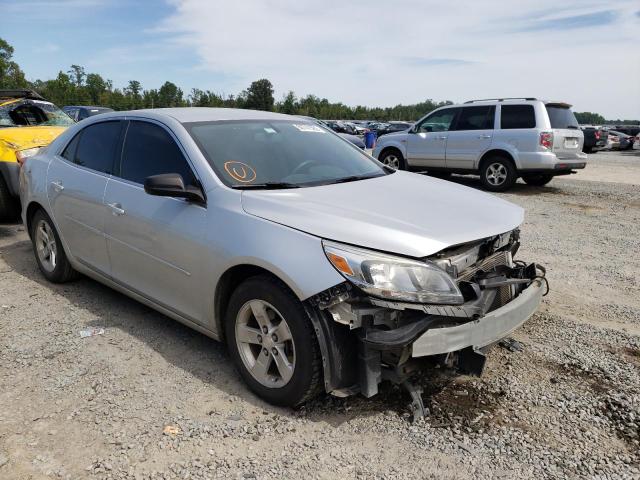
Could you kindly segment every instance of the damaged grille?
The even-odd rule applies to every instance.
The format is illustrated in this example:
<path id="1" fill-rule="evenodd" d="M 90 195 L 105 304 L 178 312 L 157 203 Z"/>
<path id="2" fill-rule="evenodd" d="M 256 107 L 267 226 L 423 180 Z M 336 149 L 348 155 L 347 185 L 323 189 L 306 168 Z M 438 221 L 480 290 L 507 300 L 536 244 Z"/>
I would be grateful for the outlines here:
<path id="1" fill-rule="evenodd" d="M 470 281 L 480 272 L 486 272 L 500 266 L 506 266 L 511 267 L 513 264 L 511 251 L 501 251 L 489 256 L 463 271 L 457 278 L 458 282 L 463 281 Z M 496 298 L 490 309 L 492 310 L 498 308 L 508 303 L 513 299 L 515 292 L 514 286 L 508 285 L 497 288 Z"/>

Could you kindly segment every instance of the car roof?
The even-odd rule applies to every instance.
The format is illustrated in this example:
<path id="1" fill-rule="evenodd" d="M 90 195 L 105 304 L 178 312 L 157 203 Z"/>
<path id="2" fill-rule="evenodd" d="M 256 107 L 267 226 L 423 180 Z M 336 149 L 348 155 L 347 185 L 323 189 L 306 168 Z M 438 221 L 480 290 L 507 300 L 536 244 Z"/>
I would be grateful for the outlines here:
<path id="1" fill-rule="evenodd" d="M 166 117 L 170 117 L 182 123 L 214 121 L 233 120 L 291 120 L 304 121 L 300 117 L 264 111 L 242 109 L 226 108 L 194 107 L 183 107 L 179 108 L 165 108 L 122 111 L 105 114 L 111 118 L 116 117 L 141 117 L 161 119 Z"/>
<path id="2" fill-rule="evenodd" d="M 45 100 L 43 97 L 36 92 L 32 90 L 24 89 L 0 89 L 0 101 L 4 100 L 19 99 L 26 98 L 24 99 Z"/>
<path id="3" fill-rule="evenodd" d="M 107 110 L 112 111 L 114 110 L 108 107 L 98 106 L 97 106 L 75 105 L 69 105 L 62 108 L 75 108 L 90 109 Z"/>

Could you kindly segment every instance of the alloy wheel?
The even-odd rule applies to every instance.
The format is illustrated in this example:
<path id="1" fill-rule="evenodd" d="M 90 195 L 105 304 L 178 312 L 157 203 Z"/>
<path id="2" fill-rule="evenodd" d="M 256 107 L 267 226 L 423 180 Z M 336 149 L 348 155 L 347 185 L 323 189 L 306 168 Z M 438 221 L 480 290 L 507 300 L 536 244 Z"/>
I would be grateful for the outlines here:
<path id="1" fill-rule="evenodd" d="M 277 309 L 267 302 L 259 299 L 253 299 L 244 304 L 237 314 L 235 326 L 235 335 L 236 345 L 243 364 L 254 379 L 264 386 L 272 388 L 279 388 L 287 384 L 293 375 L 296 359 L 295 348 L 291 332 L 286 321 Z"/>
<path id="2" fill-rule="evenodd" d="M 400 160 L 398 156 L 394 154 L 390 154 L 386 156 L 385 156 L 382 163 L 395 170 L 398 170 L 400 167 Z"/>
<path id="3" fill-rule="evenodd" d="M 48 222 L 41 219 L 36 228 L 36 237 L 35 241 L 38 258 L 43 268 L 48 272 L 52 272 L 55 270 L 57 263 L 57 248 L 55 236 L 51 227 Z"/>
<path id="4" fill-rule="evenodd" d="M 501 185 L 506 181 L 508 174 L 506 167 L 501 163 L 496 162 L 489 165 L 487 169 L 485 174 L 487 182 L 493 186 L 497 186 Z"/>

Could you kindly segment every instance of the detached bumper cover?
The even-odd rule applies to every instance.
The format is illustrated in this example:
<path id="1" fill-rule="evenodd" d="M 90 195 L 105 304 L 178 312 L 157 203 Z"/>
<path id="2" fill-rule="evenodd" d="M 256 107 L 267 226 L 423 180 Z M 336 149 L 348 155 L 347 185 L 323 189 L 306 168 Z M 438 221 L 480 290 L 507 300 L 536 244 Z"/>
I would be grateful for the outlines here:
<path id="1" fill-rule="evenodd" d="M 526 321 L 537 310 L 546 287 L 541 279 L 535 279 L 531 284 L 509 303 L 485 315 L 477 320 L 455 326 L 429 329 L 414 341 L 412 351 L 412 357 L 420 357 L 447 353 L 456 351 L 469 347 L 480 348 L 493 343 L 508 335 Z"/>

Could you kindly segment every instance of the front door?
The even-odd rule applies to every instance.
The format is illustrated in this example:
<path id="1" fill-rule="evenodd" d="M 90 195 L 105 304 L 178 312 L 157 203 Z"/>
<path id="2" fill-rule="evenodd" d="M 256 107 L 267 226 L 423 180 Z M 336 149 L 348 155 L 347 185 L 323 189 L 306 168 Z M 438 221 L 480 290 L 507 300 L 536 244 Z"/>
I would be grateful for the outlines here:
<path id="1" fill-rule="evenodd" d="M 477 161 L 491 146 L 494 131 L 495 115 L 495 106 L 489 105 L 482 106 L 470 106 L 462 108 L 456 122 L 449 131 L 446 150 L 446 167 L 452 169 L 475 169 Z"/>
<path id="2" fill-rule="evenodd" d="M 202 324 L 206 323 L 205 306 L 209 304 L 213 290 L 204 292 L 207 288 L 203 267 L 207 250 L 205 244 L 206 207 L 181 199 L 148 195 L 143 186 L 146 177 L 164 173 L 178 173 L 182 175 L 185 186 L 199 184 L 188 161 L 173 136 L 165 127 L 155 123 L 135 120 L 129 123 L 125 136 L 120 167 L 107 184 L 104 202 L 108 209 L 105 222 L 105 231 L 114 280 L 135 292 L 191 320 Z"/>
<path id="3" fill-rule="evenodd" d="M 76 135 L 59 156 L 54 157 L 49 167 L 47 177 L 47 192 L 53 215 L 59 232 L 73 257 L 78 261 L 103 274 L 109 275 L 110 268 L 104 233 L 105 208 L 103 198 L 109 177 L 113 170 L 114 160 L 123 121 L 108 121 L 87 126 Z"/>
<path id="4" fill-rule="evenodd" d="M 409 165 L 417 167 L 445 167 L 445 158 L 447 142 L 450 127 L 457 115 L 459 108 L 447 108 L 435 112 L 419 122 L 413 130 L 408 134 L 407 145 L 407 159 Z"/>

